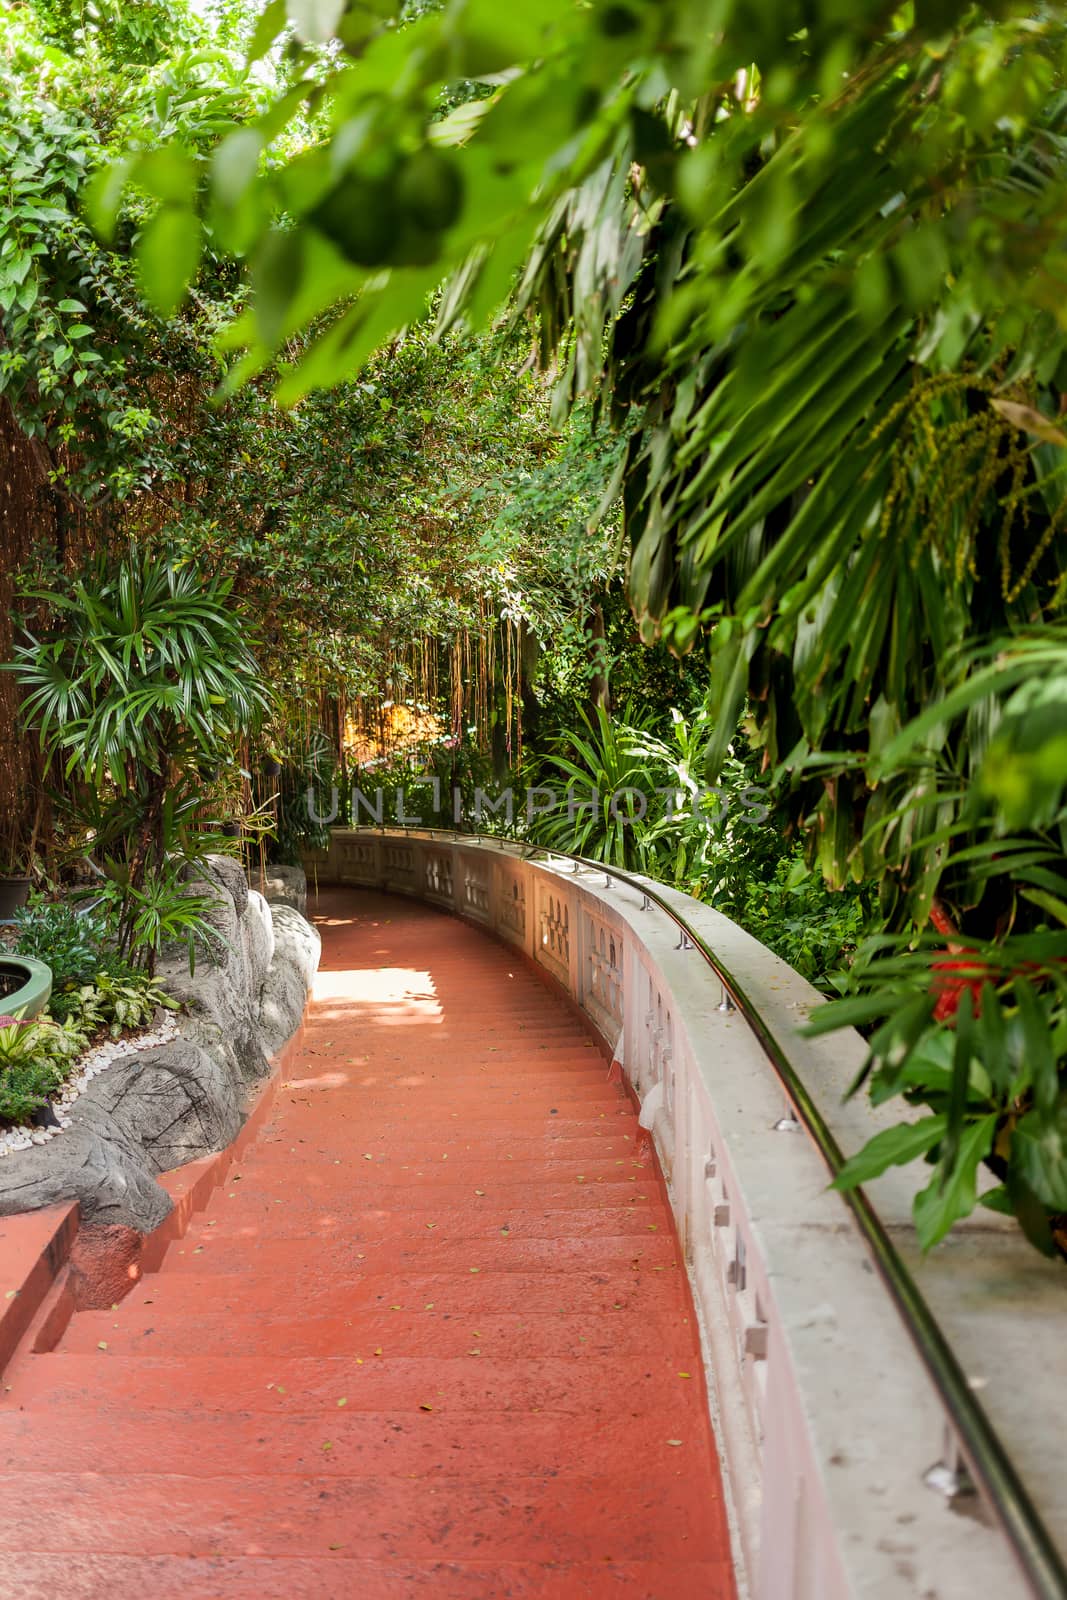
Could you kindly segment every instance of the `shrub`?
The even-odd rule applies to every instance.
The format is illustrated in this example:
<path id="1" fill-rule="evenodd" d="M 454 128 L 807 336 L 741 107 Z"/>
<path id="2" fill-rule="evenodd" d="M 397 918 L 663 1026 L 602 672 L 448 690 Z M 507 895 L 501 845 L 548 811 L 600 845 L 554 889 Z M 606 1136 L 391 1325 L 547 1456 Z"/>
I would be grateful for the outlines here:
<path id="1" fill-rule="evenodd" d="M 86 981 L 92 974 L 99 959 L 104 929 L 90 914 L 78 914 L 67 902 L 52 902 L 39 893 L 33 895 L 28 905 L 16 913 L 17 938 L 16 953 L 47 962 L 52 971 L 54 984 L 58 987 L 68 982 Z"/>
<path id="2" fill-rule="evenodd" d="M 813 984 L 827 992 L 841 989 L 849 960 L 866 933 L 871 920 L 861 890 L 851 885 L 835 892 L 827 887 L 822 876 L 808 868 L 798 845 L 792 855 L 781 856 L 769 877 L 749 879 L 743 893 L 729 911 L 743 927 Z"/>
<path id="3" fill-rule="evenodd" d="M 67 997 L 69 1019 L 80 1030 L 90 1036 L 105 1028 L 114 1039 L 120 1037 L 123 1032 L 141 1027 L 150 1022 L 157 1007 L 178 1010 L 178 1003 L 152 979 L 142 972 L 128 970 L 115 975 L 101 969 L 96 975 L 94 981 L 75 990 Z"/>
<path id="4" fill-rule="evenodd" d="M 17 934 L 16 953 L 44 961 L 52 971 L 53 989 L 48 1011 L 56 1021 L 63 1022 L 77 1009 L 75 998 L 82 987 L 96 980 L 100 973 L 115 979 L 125 978 L 135 969 L 110 945 L 107 920 L 88 912 L 77 913 L 68 902 L 49 901 L 44 895 L 36 894 L 28 905 L 16 914 Z"/>

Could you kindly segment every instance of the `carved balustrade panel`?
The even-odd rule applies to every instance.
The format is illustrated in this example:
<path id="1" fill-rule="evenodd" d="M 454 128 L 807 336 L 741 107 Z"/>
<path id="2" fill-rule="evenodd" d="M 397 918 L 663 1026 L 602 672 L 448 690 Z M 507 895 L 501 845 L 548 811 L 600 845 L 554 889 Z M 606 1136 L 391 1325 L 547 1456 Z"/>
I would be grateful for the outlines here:
<path id="1" fill-rule="evenodd" d="M 538 960 L 562 982 L 569 987 L 570 981 L 570 911 L 566 889 L 557 887 L 551 882 L 538 884 Z"/>
<path id="2" fill-rule="evenodd" d="M 623 940 L 621 931 L 587 910 L 583 914 L 583 946 L 582 1003 L 605 1037 L 614 1042 L 624 1023 Z"/>

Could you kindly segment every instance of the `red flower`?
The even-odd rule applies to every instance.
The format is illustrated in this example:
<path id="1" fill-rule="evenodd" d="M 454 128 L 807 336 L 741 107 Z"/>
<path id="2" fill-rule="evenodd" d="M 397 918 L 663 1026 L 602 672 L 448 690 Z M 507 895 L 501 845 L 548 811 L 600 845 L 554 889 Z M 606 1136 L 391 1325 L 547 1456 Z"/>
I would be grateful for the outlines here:
<path id="1" fill-rule="evenodd" d="M 983 963 L 973 958 L 968 960 L 937 960 L 932 965 L 934 990 L 937 998 L 933 1013 L 934 1021 L 944 1021 L 956 1015 L 964 992 L 970 990 L 972 997 L 972 1012 L 976 1017 L 980 1012 L 980 995 L 986 972 L 991 970 Z M 964 977 L 943 977 L 939 975 L 949 971 L 962 971 L 971 975 Z M 980 968 L 981 975 L 975 975 Z"/>

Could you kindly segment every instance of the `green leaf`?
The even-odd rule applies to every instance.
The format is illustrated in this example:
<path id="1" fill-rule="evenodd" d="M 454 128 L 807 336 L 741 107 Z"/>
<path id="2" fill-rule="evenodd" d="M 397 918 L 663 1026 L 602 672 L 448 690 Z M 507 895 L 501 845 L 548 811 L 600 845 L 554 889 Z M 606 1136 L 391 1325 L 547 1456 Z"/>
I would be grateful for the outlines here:
<path id="1" fill-rule="evenodd" d="M 1010 1216 L 1014 1215 L 1015 1210 L 1012 1199 L 1006 1184 L 1000 1184 L 984 1193 L 979 1197 L 978 1204 L 985 1208 L 998 1214 Z"/>
<path id="2" fill-rule="evenodd" d="M 993 1113 L 966 1127 L 960 1139 L 958 1151 L 951 1169 L 946 1173 L 940 1165 L 929 1185 L 915 1197 L 913 1213 L 918 1239 L 923 1250 L 927 1251 L 945 1235 L 956 1221 L 970 1214 L 977 1202 L 977 1169 L 991 1148 L 998 1119 L 997 1114 Z"/>
<path id="3" fill-rule="evenodd" d="M 1046 912 L 1061 924 L 1067 926 L 1067 902 L 1057 896 L 1038 889 L 1022 889 L 1022 896 Z"/>
<path id="4" fill-rule="evenodd" d="M 1033 1086 L 1035 1100 L 1038 1110 L 1048 1112 L 1056 1104 L 1059 1086 L 1056 1058 L 1052 1035 L 1044 1008 L 1032 984 L 1026 978 L 1018 977 L 1013 984 L 1013 991 L 1018 1007 L 1018 1018 L 1023 1031 L 1025 1050 L 1024 1058 Z"/>
<path id="5" fill-rule="evenodd" d="M 1058 1257 L 1058 1253 L 1045 1206 L 1029 1184 L 1017 1165 L 1011 1165 L 1005 1187 L 1018 1223 L 1029 1242 L 1043 1254 L 1050 1258 Z"/>
<path id="6" fill-rule="evenodd" d="M 248 128 L 238 130 L 227 137 L 217 148 L 213 162 L 213 180 L 216 196 L 222 205 L 232 207 L 237 205 L 256 176 L 262 151 L 262 142 L 258 132 Z"/>
<path id="7" fill-rule="evenodd" d="M 957 1013 L 955 1044 L 948 1112 L 948 1124 L 941 1154 L 942 1165 L 950 1169 L 955 1160 L 962 1132 L 970 1080 L 970 1066 L 974 1048 L 973 1000 L 970 990 L 963 991 Z"/>
<path id="8" fill-rule="evenodd" d="M 85 188 L 83 200 L 85 212 L 98 235 L 107 242 L 113 239 L 123 195 L 135 163 L 133 157 L 126 157 L 101 168 L 89 181 Z"/>
<path id="9" fill-rule="evenodd" d="M 1044 1114 L 1035 1109 L 1027 1113 L 1013 1129 L 1011 1155 L 1013 1166 L 1018 1168 L 1026 1182 L 1043 1204 L 1053 1211 L 1067 1211 L 1067 1102 L 1061 1099 L 1052 1111 Z"/>
<path id="10" fill-rule="evenodd" d="M 927 1153 L 944 1137 L 948 1119 L 943 1114 L 923 1118 L 916 1122 L 899 1124 L 876 1135 L 855 1155 L 846 1162 L 831 1186 L 842 1191 L 856 1187 L 879 1176 L 891 1166 L 905 1164 Z"/>
<path id="11" fill-rule="evenodd" d="M 192 159 L 175 145 L 163 145 L 139 158 L 132 172 L 132 181 L 154 198 L 166 204 L 184 208 L 192 206 L 196 191 L 196 168 Z"/>
<path id="12" fill-rule="evenodd" d="M 141 286 L 147 300 L 164 318 L 172 315 L 181 302 L 198 267 L 202 246 L 202 225 L 194 212 L 173 206 L 163 206 L 152 217 L 141 234 L 137 246 L 137 263 Z"/>

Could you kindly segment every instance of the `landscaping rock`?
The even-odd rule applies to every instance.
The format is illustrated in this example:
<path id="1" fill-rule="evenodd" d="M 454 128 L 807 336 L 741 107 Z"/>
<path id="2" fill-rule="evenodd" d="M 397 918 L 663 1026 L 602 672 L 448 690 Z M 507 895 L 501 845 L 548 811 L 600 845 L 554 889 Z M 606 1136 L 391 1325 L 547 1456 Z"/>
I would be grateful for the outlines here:
<path id="1" fill-rule="evenodd" d="M 275 953 L 275 940 L 274 925 L 271 908 L 261 893 L 250 890 L 247 911 L 243 924 L 243 934 L 254 992 L 259 993 L 265 980 Z"/>
<path id="2" fill-rule="evenodd" d="M 210 920 L 224 942 L 209 956 L 200 955 L 192 975 L 185 952 L 160 962 L 158 976 L 164 987 L 188 1008 L 178 1018 L 178 1036 L 165 1044 L 122 1056 L 91 1081 L 70 1109 L 71 1127 L 46 1143 L 13 1152 L 0 1159 L 0 1216 L 77 1199 L 88 1222 L 149 1232 L 165 1219 L 173 1204 L 154 1176 L 229 1144 L 241 1126 L 248 1083 L 267 1073 L 270 1059 L 298 1028 L 319 957 L 319 934 L 289 903 L 271 903 L 249 887 L 238 865 L 226 856 L 208 859 L 208 877 L 189 880 L 189 892 L 211 896 Z"/>
<path id="3" fill-rule="evenodd" d="M 215 881 L 226 891 L 234 903 L 234 911 L 238 920 L 244 917 L 248 902 L 249 886 L 247 878 L 241 865 L 233 857 L 218 855 L 210 855 L 205 858 L 206 864 Z"/>
<path id="4" fill-rule="evenodd" d="M 321 949 L 319 932 L 288 904 L 280 903 L 272 907 L 275 951 L 261 991 L 258 1022 L 259 1034 L 267 1051 L 273 1054 L 293 1035 L 302 1017 L 308 991 L 318 968 Z"/>
<path id="5" fill-rule="evenodd" d="M 90 1105 L 99 1105 L 125 1133 L 131 1145 L 140 1147 L 151 1173 L 165 1172 L 231 1142 L 241 1127 L 242 1115 L 238 1082 L 219 1063 L 189 1040 L 181 1036 L 170 1043 L 120 1060 L 105 1074 L 94 1080 L 75 1108 L 71 1119 L 76 1127 Z"/>
<path id="6" fill-rule="evenodd" d="M 164 1220 L 173 1206 L 169 1196 L 155 1180 L 140 1153 L 130 1150 L 120 1128 L 100 1113 L 48 1143 L 9 1155 L 0 1164 L 0 1216 L 78 1200 L 84 1215 L 103 1223 L 119 1223 L 148 1232 Z"/>
<path id="7" fill-rule="evenodd" d="M 266 1074 L 269 1062 L 257 1029 L 258 990 L 253 992 L 251 975 L 247 961 L 227 961 L 225 968 L 198 961 L 194 974 L 190 975 L 187 962 L 160 964 L 160 979 L 167 991 L 188 1008 L 181 1022 L 182 1033 L 208 1054 L 237 1081 L 252 1082 Z"/>
<path id="8" fill-rule="evenodd" d="M 305 871 L 299 866 L 271 865 L 265 872 L 253 878 L 254 885 L 270 904 L 287 904 L 302 915 L 306 914 L 307 882 Z"/>

